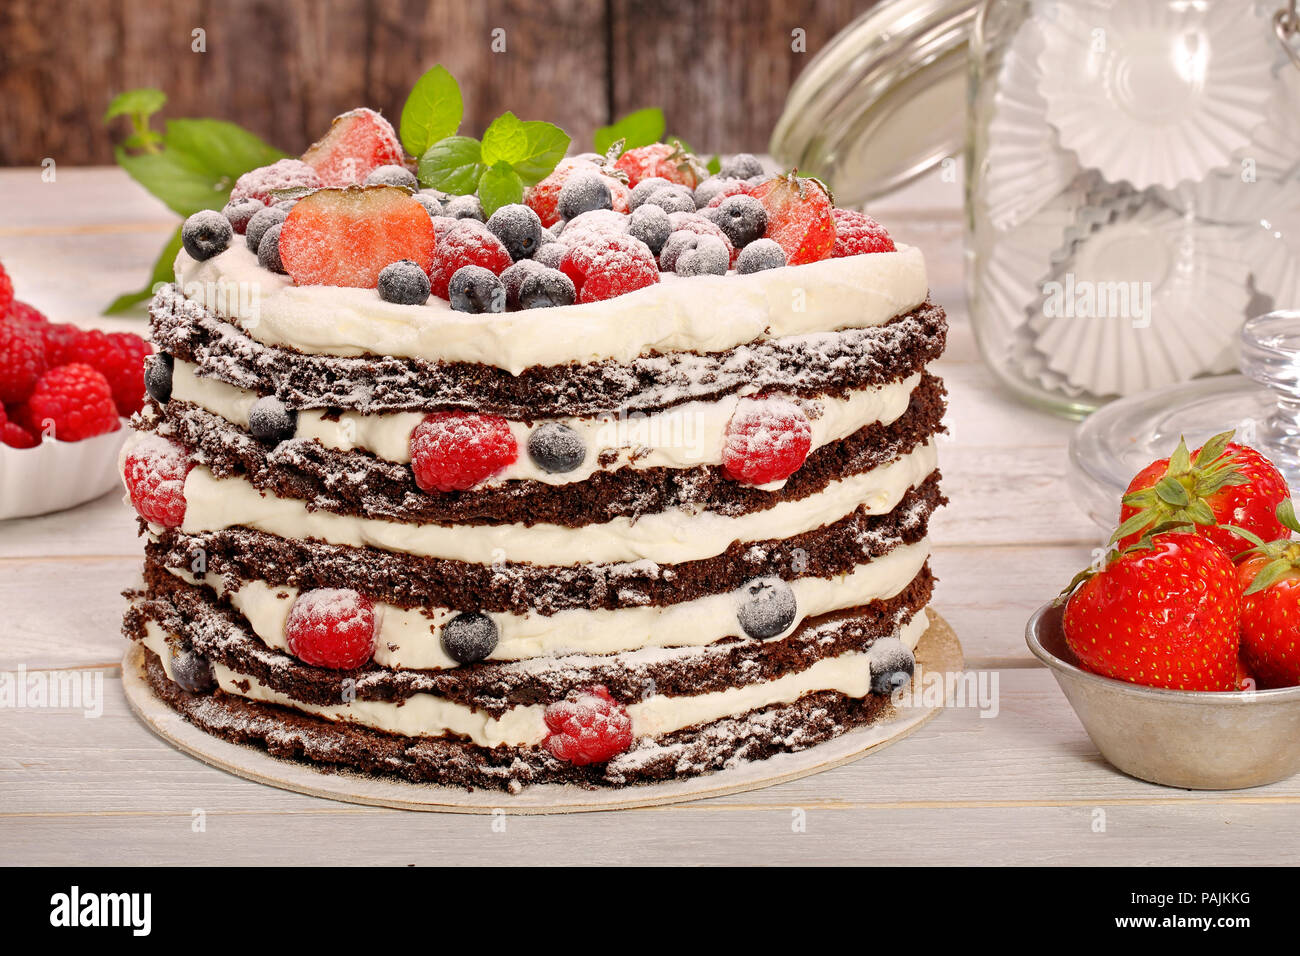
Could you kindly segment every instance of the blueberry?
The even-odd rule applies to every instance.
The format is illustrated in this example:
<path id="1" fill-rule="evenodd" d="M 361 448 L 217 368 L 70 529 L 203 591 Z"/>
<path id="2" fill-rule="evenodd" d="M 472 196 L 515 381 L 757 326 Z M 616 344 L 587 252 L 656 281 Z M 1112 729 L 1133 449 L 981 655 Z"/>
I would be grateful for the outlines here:
<path id="1" fill-rule="evenodd" d="M 713 176 L 700 183 L 693 192 L 693 196 L 697 209 L 704 209 L 718 194 L 735 183 L 735 179 L 718 176 Z"/>
<path id="2" fill-rule="evenodd" d="M 576 430 L 563 424 L 552 422 L 540 426 L 529 435 L 527 446 L 529 456 L 538 467 L 549 473 L 566 473 L 579 467 L 586 460 L 586 444 Z"/>
<path id="3" fill-rule="evenodd" d="M 179 648 L 172 647 L 171 674 L 172 680 L 184 690 L 193 693 L 204 693 L 212 689 L 216 683 L 210 662 L 187 645 Z"/>
<path id="4" fill-rule="evenodd" d="M 913 654 L 895 636 L 877 640 L 870 647 L 867 655 L 871 673 L 872 691 L 878 694 L 889 694 L 908 682 L 914 673 L 915 661 Z"/>
<path id="5" fill-rule="evenodd" d="M 497 209 L 488 220 L 487 227 L 504 245 L 514 261 L 531 258 L 542 243 L 542 226 L 539 217 L 535 211 L 523 204 L 510 204 Z"/>
<path id="6" fill-rule="evenodd" d="M 724 199 L 709 218 L 726 234 L 732 245 L 739 249 L 762 237 L 767 229 L 767 213 L 761 202 L 750 195 L 738 194 Z"/>
<path id="7" fill-rule="evenodd" d="M 378 166 L 368 174 L 365 180 L 365 185 L 381 185 L 402 187 L 412 190 L 418 190 L 418 182 L 414 174 L 403 166 L 394 164 Z"/>
<path id="8" fill-rule="evenodd" d="M 280 399 L 273 396 L 262 396 L 249 407 L 248 418 L 249 433 L 257 440 L 269 445 L 277 445 L 281 442 L 293 438 L 296 431 L 297 411 L 288 408 Z"/>
<path id="9" fill-rule="evenodd" d="M 403 259 L 390 264 L 380 271 L 377 281 L 377 291 L 381 300 L 400 305 L 422 305 L 428 300 L 431 290 L 430 279 L 421 267 L 411 260 Z"/>
<path id="10" fill-rule="evenodd" d="M 449 298 L 452 309 L 473 314 L 504 312 L 506 303 L 506 293 L 502 281 L 489 270 L 480 266 L 468 265 L 460 268 L 452 276 L 449 285 Z"/>
<path id="11" fill-rule="evenodd" d="M 453 659 L 462 664 L 470 664 L 487 658 L 498 645 L 499 633 L 496 624 L 485 614 L 478 612 L 459 613 L 442 627 L 440 640 L 443 650 Z"/>
<path id="12" fill-rule="evenodd" d="M 755 240 L 742 249 L 736 262 L 736 271 L 740 274 L 750 274 L 768 269 L 783 267 L 787 264 L 787 258 L 781 246 L 773 240 L 764 238 Z"/>
<path id="13" fill-rule="evenodd" d="M 695 213 L 696 206 L 692 191 L 688 187 L 678 184 L 670 184 L 655 190 L 642 205 L 652 205 L 660 207 L 667 213 L 686 212 Z"/>
<path id="14" fill-rule="evenodd" d="M 267 229 L 263 235 L 258 247 L 258 262 L 261 267 L 275 273 L 282 274 L 286 273 L 280 254 L 278 243 L 283 223 L 279 223 Z"/>
<path id="15" fill-rule="evenodd" d="M 790 586 L 779 577 L 769 576 L 752 579 L 738 589 L 739 604 L 737 614 L 740 625 L 748 636 L 761 640 L 773 638 L 788 630 L 796 618 L 796 599 Z"/>
<path id="16" fill-rule="evenodd" d="M 542 267 L 524 277 L 519 290 L 519 304 L 521 309 L 541 308 L 571 305 L 576 301 L 576 289 L 571 279 L 561 271 L 552 268 Z"/>
<path id="17" fill-rule="evenodd" d="M 245 234 L 246 242 L 250 251 L 257 252 L 261 239 L 267 230 L 273 226 L 283 223 L 287 217 L 289 210 L 280 205 L 265 208 L 254 215 L 247 224 Z"/>
<path id="18" fill-rule="evenodd" d="M 221 213 L 211 210 L 200 210 L 186 219 L 182 228 L 182 240 L 185 251 L 193 258 L 200 261 L 209 259 L 225 250 L 230 244 L 234 230 L 229 220 Z"/>
<path id="19" fill-rule="evenodd" d="M 416 193 L 413 198 L 423 206 L 429 214 L 431 218 L 445 215 L 445 211 L 443 203 L 434 196 L 426 192 Z"/>
<path id="20" fill-rule="evenodd" d="M 674 185 L 672 182 L 662 177 L 650 177 L 640 181 L 630 192 L 628 203 L 629 211 L 633 211 L 645 203 L 659 189 Z"/>
<path id="21" fill-rule="evenodd" d="M 147 394 L 156 402 L 160 404 L 166 404 L 171 398 L 174 363 L 173 355 L 163 352 L 159 352 L 151 356 L 146 365 L 144 375 L 144 382 Z"/>
<path id="22" fill-rule="evenodd" d="M 682 253 L 696 248 L 701 237 L 699 233 L 686 230 L 679 230 L 671 233 L 662 248 L 659 257 L 659 263 L 661 271 L 668 272 L 675 272 L 678 260 Z"/>
<path id="23" fill-rule="evenodd" d="M 482 222 L 485 218 L 481 203 L 477 195 L 456 196 L 443 203 L 445 215 L 458 219 L 473 219 Z"/>
<path id="24" fill-rule="evenodd" d="M 738 179 L 748 179 L 752 177 L 765 175 L 765 171 L 761 162 L 755 155 L 746 153 L 739 153 L 721 161 L 719 171 L 719 177 Z"/>
<path id="25" fill-rule="evenodd" d="M 559 194 L 557 207 L 560 217 L 566 220 L 592 210 L 612 208 L 612 195 L 604 176 L 593 173 L 572 176 L 566 181 Z"/>
<path id="26" fill-rule="evenodd" d="M 236 234 L 243 234 L 250 219 L 258 212 L 267 207 L 260 201 L 252 198 L 230 202 L 223 208 L 222 213 L 227 218 Z"/>
<path id="27" fill-rule="evenodd" d="M 693 246 L 680 251 L 676 259 L 674 270 L 679 276 L 726 275 L 729 263 L 729 251 L 723 241 L 715 236 L 701 234 Z"/>
<path id="28" fill-rule="evenodd" d="M 543 244 L 534 255 L 534 261 L 549 268 L 558 269 L 568 250 L 566 245 L 557 241 L 543 242 Z"/>
<path id="29" fill-rule="evenodd" d="M 521 259 L 503 271 L 499 277 L 506 292 L 506 311 L 516 311 L 520 309 L 519 297 L 520 289 L 524 280 L 531 272 L 546 268 L 533 259 Z"/>
<path id="30" fill-rule="evenodd" d="M 628 234 L 644 242 L 657 257 L 672 231 L 671 225 L 667 212 L 658 205 L 647 204 L 641 206 L 630 215 L 629 220 Z"/>

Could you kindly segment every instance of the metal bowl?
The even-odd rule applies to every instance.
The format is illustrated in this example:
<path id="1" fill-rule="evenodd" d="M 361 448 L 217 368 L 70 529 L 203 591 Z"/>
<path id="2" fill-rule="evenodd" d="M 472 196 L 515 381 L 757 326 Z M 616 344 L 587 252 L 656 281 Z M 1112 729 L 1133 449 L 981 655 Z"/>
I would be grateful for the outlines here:
<path id="1" fill-rule="evenodd" d="M 1036 611 L 1027 624 L 1026 642 L 1035 656 L 1049 667 L 1088 734 L 1105 759 L 1122 772 L 1145 781 L 1185 789 L 1227 790 L 1263 786 L 1300 773 L 1300 687 L 1239 692 L 1193 692 L 1146 687 L 1082 671 L 1066 643 L 1063 627 L 1064 608 L 1049 604 Z"/>

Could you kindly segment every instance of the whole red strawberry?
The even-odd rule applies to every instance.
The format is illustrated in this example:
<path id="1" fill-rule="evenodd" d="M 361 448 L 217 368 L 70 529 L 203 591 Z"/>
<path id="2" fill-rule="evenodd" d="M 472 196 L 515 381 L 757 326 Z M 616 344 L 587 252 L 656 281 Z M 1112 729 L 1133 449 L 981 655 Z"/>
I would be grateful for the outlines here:
<path id="1" fill-rule="evenodd" d="M 1160 533 L 1123 552 L 1113 552 L 1107 565 L 1097 573 L 1088 575 L 1068 599 L 1064 620 L 1066 641 L 1084 669 L 1112 678 L 1146 686 L 1197 691 L 1232 691 L 1237 676 L 1241 590 L 1233 563 L 1221 549 L 1199 535 L 1178 531 Z"/>
<path id="2" fill-rule="evenodd" d="M 723 451 L 723 468 L 728 477 L 747 484 L 761 485 L 786 479 L 803 465 L 811 446 L 811 426 L 805 412 L 787 399 L 742 400 L 726 427 Z"/>
<path id="3" fill-rule="evenodd" d="M 1241 624 L 1241 652 L 1243 663 L 1262 689 L 1300 685 L 1300 541 L 1288 537 L 1259 545 L 1240 559 L 1238 566 L 1239 581 L 1244 590 Z M 1300 531 L 1292 503 L 1289 499 L 1279 506 L 1277 518 L 1289 531 Z"/>
<path id="4" fill-rule="evenodd" d="M 626 709 L 613 700 L 606 687 L 598 685 L 571 691 L 565 698 L 546 707 L 543 719 L 551 732 L 543 742 L 553 755 L 575 765 L 605 762 L 628 749 L 632 742 L 632 723 Z"/>
<path id="5" fill-rule="evenodd" d="M 641 180 L 658 177 L 684 185 L 693 190 L 708 175 L 694 155 L 684 150 L 679 142 L 667 143 L 657 143 L 631 149 L 624 152 L 615 163 L 616 168 L 626 173 L 629 187 L 635 187 Z"/>
<path id="6" fill-rule="evenodd" d="M 763 204 L 769 218 L 765 237 L 776 241 L 785 252 L 788 265 L 803 264 L 821 260 L 831 255 L 836 240 L 836 229 L 832 201 L 826 187 L 816 179 L 798 177 L 794 171 L 784 176 L 778 176 L 759 184 L 750 193 Z"/>
<path id="7" fill-rule="evenodd" d="M 367 663 L 373 654 L 376 635 L 376 618 L 373 603 L 370 598 L 348 589 L 317 589 L 299 594 L 290 609 L 285 626 L 286 642 L 291 653 L 309 665 L 341 670 L 355 669 Z"/>
<path id="8" fill-rule="evenodd" d="M 409 443 L 412 467 L 417 485 L 427 492 L 444 492 L 468 489 L 489 478 L 517 460 L 518 454 L 517 443 L 505 419 L 497 416 L 455 412 L 438 412 L 426 416 L 413 431 Z"/>
<path id="9" fill-rule="evenodd" d="M 41 376 L 24 406 L 24 419 L 31 424 L 33 430 L 49 434 L 59 441 L 78 441 L 118 429 L 120 422 L 110 384 L 100 372 L 86 364 L 74 363 L 53 369 Z"/>
<path id="10" fill-rule="evenodd" d="M 1233 431 L 1211 437 L 1202 447 L 1189 454 L 1185 442 L 1181 441 L 1172 456 L 1152 463 L 1134 477 L 1123 498 L 1119 526 L 1112 539 L 1121 550 L 1137 542 L 1144 532 L 1171 523 L 1196 525 L 1196 531 L 1234 557 L 1250 545 L 1230 529 L 1237 526 L 1267 542 L 1286 535 L 1286 530 L 1276 519 L 1277 506 L 1290 496 L 1286 481 L 1271 461 L 1252 448 L 1232 442 Z"/>

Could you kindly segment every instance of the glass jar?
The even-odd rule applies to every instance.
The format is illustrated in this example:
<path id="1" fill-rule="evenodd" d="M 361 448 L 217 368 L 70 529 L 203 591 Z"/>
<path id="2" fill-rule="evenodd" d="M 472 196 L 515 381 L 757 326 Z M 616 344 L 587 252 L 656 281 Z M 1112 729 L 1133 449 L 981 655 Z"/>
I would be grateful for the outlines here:
<path id="1" fill-rule="evenodd" d="M 972 27 L 966 164 L 967 274 L 970 311 L 980 352 L 1001 381 L 1025 400 L 1063 414 L 1081 417 L 1111 399 L 1237 370 L 1240 328 L 1248 315 L 1300 305 L 1300 61 L 1291 44 L 1298 24 L 1293 4 L 1192 0 L 985 0 Z"/>

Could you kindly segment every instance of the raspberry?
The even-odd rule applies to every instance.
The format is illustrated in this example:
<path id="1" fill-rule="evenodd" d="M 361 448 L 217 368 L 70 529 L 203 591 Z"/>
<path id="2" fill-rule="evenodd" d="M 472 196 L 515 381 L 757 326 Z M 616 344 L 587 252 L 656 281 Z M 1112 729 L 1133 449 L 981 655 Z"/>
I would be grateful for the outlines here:
<path id="1" fill-rule="evenodd" d="M 561 271 L 573 281 L 578 293 L 578 303 L 587 303 L 608 299 L 657 283 L 659 279 L 659 269 L 648 246 L 639 240 L 627 235 L 588 235 L 569 249 L 561 263 Z"/>
<path id="2" fill-rule="evenodd" d="M 186 509 L 184 486 L 186 477 L 193 466 L 184 448 L 157 435 L 149 435 L 135 445 L 126 456 L 123 467 L 124 480 L 133 505 L 139 514 L 147 521 L 167 527 L 178 527 L 183 523 Z"/>
<path id="3" fill-rule="evenodd" d="M 315 666 L 341 670 L 357 669 L 367 663 L 373 654 L 377 627 L 372 599 L 351 590 L 325 588 L 300 593 L 290 608 L 285 627 L 286 639 L 290 652 L 306 663 Z"/>
<path id="4" fill-rule="evenodd" d="M 670 144 L 657 143 L 628 150 L 621 155 L 614 166 L 627 174 L 629 187 L 634 187 L 645 178 L 658 177 L 683 185 L 692 190 L 707 176 L 693 155 L 682 149 L 679 143 Z"/>
<path id="5" fill-rule="evenodd" d="M 14 300 L 14 291 L 12 281 L 2 264 L 0 264 L 0 320 L 8 315 L 12 304 Z"/>
<path id="6" fill-rule="evenodd" d="M 326 135 L 303 154 L 302 160 L 312 167 L 326 186 L 345 186 L 363 183 L 369 174 L 378 167 L 390 165 L 402 165 L 404 161 L 403 149 L 391 124 L 375 111 L 360 107 L 336 117 Z"/>
<path id="7" fill-rule="evenodd" d="M 822 260 L 830 255 L 836 239 L 836 225 L 831 200 L 824 187 L 814 179 L 800 178 L 793 172 L 785 176 L 778 176 L 761 183 L 750 194 L 759 199 L 767 212 L 768 222 L 765 236 L 776 241 L 785 252 L 789 266 Z"/>
<path id="8" fill-rule="evenodd" d="M 56 367 L 40 377 L 25 404 L 24 419 L 43 432 L 51 429 L 54 438 L 63 441 L 77 441 L 115 430 L 121 426 L 109 383 L 101 373 L 83 362 Z"/>
<path id="9" fill-rule="evenodd" d="M 51 368 L 77 361 L 73 356 L 84 334 L 80 328 L 69 323 L 49 323 L 38 328 L 44 342 L 47 361 Z"/>
<path id="10" fill-rule="evenodd" d="M 631 718 L 624 707 L 616 703 L 602 684 L 570 691 L 566 697 L 547 706 L 544 713 L 544 720 L 550 732 L 543 743 L 555 757 L 578 766 L 607 761 L 628 749 L 633 741 Z"/>
<path id="11" fill-rule="evenodd" d="M 62 363 L 78 362 L 89 365 L 101 373 L 109 382 L 118 414 L 125 417 L 139 411 L 143 404 L 144 394 L 144 363 L 151 350 L 147 342 L 138 335 L 123 332 L 107 333 L 97 330 L 78 330 L 76 335 L 61 333 L 68 336 L 68 343 L 59 348 Z M 56 340 L 52 332 L 48 341 L 52 343 Z"/>
<path id="12" fill-rule="evenodd" d="M 724 472 L 729 478 L 749 485 L 760 485 L 783 480 L 800 468 L 807 457 L 811 444 L 811 426 L 805 413 L 795 404 L 785 399 L 742 399 L 726 428 L 722 458 Z"/>
<path id="13" fill-rule="evenodd" d="M 418 486 L 428 492 L 470 489 L 516 461 L 518 454 L 517 444 L 506 420 L 497 416 L 454 412 L 438 412 L 426 416 L 413 431 L 409 443 L 413 471 Z"/>
<path id="14" fill-rule="evenodd" d="M 432 265 L 429 271 L 431 282 L 432 294 L 448 300 L 450 280 L 457 271 L 467 265 L 474 265 L 484 268 L 498 276 L 512 265 L 512 260 L 504 245 L 483 223 L 471 219 L 457 220 L 457 225 L 449 230 L 438 243 L 434 251 Z"/>
<path id="15" fill-rule="evenodd" d="M 723 230 L 716 224 L 698 213 L 681 212 L 670 214 L 669 218 L 672 232 L 685 231 L 692 232 L 702 235 L 709 235 L 721 239 L 728 249 L 729 267 L 734 267 L 739 252 Z"/>
<path id="16" fill-rule="evenodd" d="M 872 217 L 859 211 L 835 208 L 833 212 L 836 234 L 832 250 L 831 257 L 835 258 L 861 254 L 895 251 L 895 245 L 886 230 Z"/>
<path id="17" fill-rule="evenodd" d="M 8 318 L 34 325 L 41 326 L 49 323 L 49 319 L 42 313 L 30 304 L 14 299 L 9 308 Z"/>
<path id="18" fill-rule="evenodd" d="M 524 202 L 537 213 L 543 226 L 548 228 L 559 221 L 559 195 L 568 179 L 576 173 L 595 173 L 601 176 L 611 195 L 613 212 L 628 213 L 631 190 L 621 180 L 610 175 L 607 168 L 587 159 L 570 158 L 562 160 L 549 175 L 525 192 Z"/>
<path id="19" fill-rule="evenodd" d="M 277 200 L 271 192 L 294 189 L 315 189 L 326 185 L 313 167 L 298 159 L 282 159 L 272 164 L 249 171 L 238 178 L 230 194 L 230 205 L 251 199 L 256 200 L 265 205 L 271 205 Z"/>
<path id="20" fill-rule="evenodd" d="M 36 447 L 39 443 L 36 438 L 15 423 L 7 421 L 0 425 L 0 444 L 21 449 Z"/>
<path id="21" fill-rule="evenodd" d="M 27 323 L 6 319 L 0 319 L 0 402 L 10 403 L 23 401 L 30 395 L 36 383 L 47 367 L 44 345 L 39 332 Z"/>

